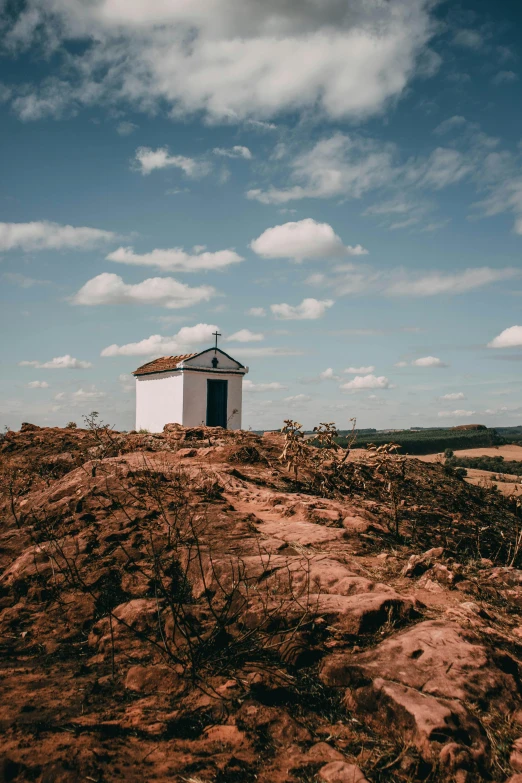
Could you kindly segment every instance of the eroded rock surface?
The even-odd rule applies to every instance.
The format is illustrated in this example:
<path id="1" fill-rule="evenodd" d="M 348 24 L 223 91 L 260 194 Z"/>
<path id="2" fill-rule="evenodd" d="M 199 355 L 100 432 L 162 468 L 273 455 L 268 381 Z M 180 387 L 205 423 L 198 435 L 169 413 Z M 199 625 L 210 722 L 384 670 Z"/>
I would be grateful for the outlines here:
<path id="1" fill-rule="evenodd" d="M 445 475 L 441 467 L 409 460 L 401 486 L 400 539 L 393 535 L 395 521 L 386 482 L 363 458 L 348 464 L 351 490 L 322 497 L 305 464 L 296 477 L 281 464 L 282 438 L 168 424 L 163 435 L 40 428 L 28 424 L 0 440 L 0 541 L 1 727 L 4 739 L 3 779 L 7 781 L 161 781 L 378 783 L 389 781 L 516 781 L 522 768 L 522 706 L 519 660 L 522 649 L 522 562 L 512 561 L 518 522 L 507 501 Z"/>

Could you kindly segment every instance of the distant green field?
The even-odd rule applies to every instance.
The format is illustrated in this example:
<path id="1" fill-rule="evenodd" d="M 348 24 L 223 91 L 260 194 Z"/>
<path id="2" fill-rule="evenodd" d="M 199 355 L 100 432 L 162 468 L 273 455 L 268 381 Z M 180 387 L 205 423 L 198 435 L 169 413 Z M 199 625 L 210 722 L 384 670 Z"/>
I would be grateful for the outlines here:
<path id="1" fill-rule="evenodd" d="M 438 429 L 428 429 L 417 431 L 411 431 L 363 433 L 358 433 L 353 448 L 365 448 L 370 444 L 378 445 L 392 442 L 401 446 L 400 453 L 421 455 L 431 453 L 442 452 L 448 448 L 454 450 L 496 446 L 508 442 L 497 434 L 496 429 L 466 430 Z M 341 436 L 337 442 L 342 446 L 346 446 L 349 440 L 346 436 Z"/>

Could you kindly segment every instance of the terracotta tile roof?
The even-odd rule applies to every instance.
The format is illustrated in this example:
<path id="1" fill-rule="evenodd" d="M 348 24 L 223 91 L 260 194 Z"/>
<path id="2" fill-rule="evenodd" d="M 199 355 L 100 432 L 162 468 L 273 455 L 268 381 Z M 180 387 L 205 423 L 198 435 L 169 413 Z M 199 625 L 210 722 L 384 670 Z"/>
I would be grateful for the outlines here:
<path id="1" fill-rule="evenodd" d="M 167 371 L 176 369 L 176 368 L 181 362 L 197 355 L 197 353 L 190 353 L 188 354 L 173 356 L 160 357 L 139 367 L 134 371 L 133 375 L 142 375 L 150 373 Z"/>

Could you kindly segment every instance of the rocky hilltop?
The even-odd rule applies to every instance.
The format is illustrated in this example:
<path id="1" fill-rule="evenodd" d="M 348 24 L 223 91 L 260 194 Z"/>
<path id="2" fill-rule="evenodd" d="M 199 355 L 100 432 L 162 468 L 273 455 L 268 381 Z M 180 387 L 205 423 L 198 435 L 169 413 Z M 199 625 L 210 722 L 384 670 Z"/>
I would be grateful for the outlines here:
<path id="1" fill-rule="evenodd" d="M 162 435 L 114 432 L 92 421 L 89 430 L 42 428 L 26 424 L 0 441 L 0 600 L 2 780 L 64 783 L 113 781 L 357 783 L 384 781 L 522 781 L 522 702 L 519 659 L 522 654 L 522 522 L 520 506 L 490 490 L 468 485 L 439 465 L 403 459 L 385 448 L 366 455 L 339 453 L 326 436 L 321 450 L 291 437 L 168 425 Z"/>

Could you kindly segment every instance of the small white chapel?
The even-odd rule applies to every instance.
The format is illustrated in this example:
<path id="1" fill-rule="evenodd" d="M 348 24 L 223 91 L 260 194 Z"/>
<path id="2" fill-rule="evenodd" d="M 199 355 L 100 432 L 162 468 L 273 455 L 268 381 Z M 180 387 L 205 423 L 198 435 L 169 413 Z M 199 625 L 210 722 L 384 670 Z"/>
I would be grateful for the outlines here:
<path id="1" fill-rule="evenodd" d="M 217 347 L 217 334 L 216 345 L 201 352 L 158 358 L 139 367 L 133 373 L 136 380 L 136 430 L 145 429 L 152 433 L 162 432 L 166 423 L 177 423 L 191 427 L 204 425 L 235 429 L 241 429 L 242 409 L 242 387 L 243 377 L 249 369 Z"/>

